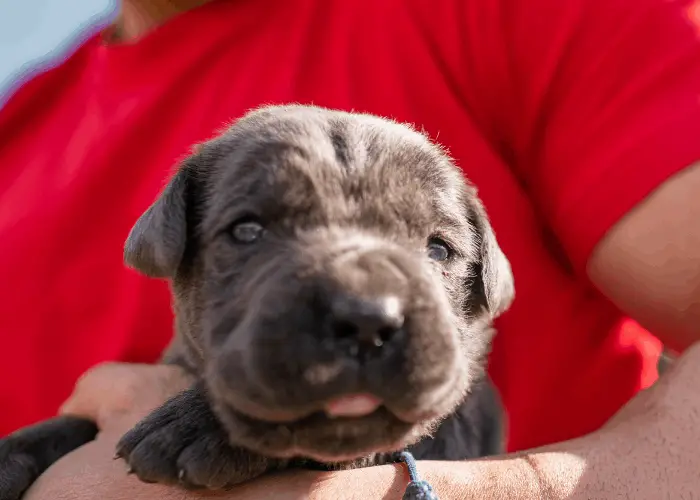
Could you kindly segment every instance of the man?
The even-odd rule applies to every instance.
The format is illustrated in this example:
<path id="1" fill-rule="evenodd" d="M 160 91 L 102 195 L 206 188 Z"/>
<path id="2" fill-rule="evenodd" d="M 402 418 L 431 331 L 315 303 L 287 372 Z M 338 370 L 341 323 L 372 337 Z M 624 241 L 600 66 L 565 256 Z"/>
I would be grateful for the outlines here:
<path id="1" fill-rule="evenodd" d="M 170 315 L 166 285 L 137 276 L 121 266 L 121 245 L 131 225 L 163 185 L 172 165 L 192 144 L 210 137 L 222 124 L 263 103 L 295 101 L 375 113 L 418 124 L 444 145 L 478 188 L 515 275 L 518 300 L 500 322 L 490 370 L 509 412 L 509 449 L 520 450 L 582 436 L 600 428 L 634 394 L 654 382 L 660 344 L 648 331 L 681 351 L 700 336 L 700 224 L 700 169 L 692 165 L 700 160 L 700 67 L 699 8 L 689 0 L 423 0 L 167 1 L 125 0 L 120 18 L 110 30 L 87 41 L 66 63 L 26 84 L 0 112 L 0 228 L 3 295 L 0 301 L 6 376 L 0 382 L 1 405 L 18 409 L 0 419 L 1 433 L 53 414 L 82 372 L 102 360 L 154 361 L 170 335 Z M 527 487 L 533 471 L 510 465 L 526 460 L 557 495 L 572 494 L 558 479 L 581 483 L 586 463 L 611 465 L 591 451 L 593 445 L 604 455 L 619 444 L 619 430 L 556 449 L 585 458 L 536 454 L 512 461 L 459 465 L 424 464 L 444 495 L 465 498 L 464 482 L 484 484 L 479 499 L 511 484 L 503 478 L 494 485 L 485 479 L 509 470 L 523 473 L 505 497 L 543 498 Z M 127 376 L 107 369 L 85 380 L 103 396 L 86 408 L 88 388 L 79 389 L 68 411 L 95 415 L 106 430 L 104 439 L 64 462 L 79 467 L 106 457 L 110 436 L 140 413 L 135 403 L 123 419 L 109 417 L 133 396 L 114 402 Z M 135 488 L 130 496 L 152 498 L 154 489 L 123 478 L 119 470 L 99 468 L 100 484 Z M 155 387 L 140 409 L 157 404 L 161 368 L 117 367 L 143 379 L 140 387 Z M 370 488 L 391 486 L 385 467 L 356 473 Z M 677 430 L 692 428 L 667 418 L 658 420 Z M 184 493 L 158 489 L 165 499 Z M 640 430 L 618 425 L 638 439 Z M 260 496 L 266 482 L 250 486 Z"/>

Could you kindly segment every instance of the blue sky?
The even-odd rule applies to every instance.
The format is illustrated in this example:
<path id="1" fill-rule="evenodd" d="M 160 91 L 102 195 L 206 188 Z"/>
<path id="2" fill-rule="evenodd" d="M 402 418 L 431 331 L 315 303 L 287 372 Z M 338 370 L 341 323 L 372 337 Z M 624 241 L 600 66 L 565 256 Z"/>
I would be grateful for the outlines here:
<path id="1" fill-rule="evenodd" d="M 116 11 L 117 0 L 0 0 L 0 106 L 6 101 L 8 94 L 22 82 L 41 69 L 57 64 L 67 56 L 84 38 L 110 20 Z"/>

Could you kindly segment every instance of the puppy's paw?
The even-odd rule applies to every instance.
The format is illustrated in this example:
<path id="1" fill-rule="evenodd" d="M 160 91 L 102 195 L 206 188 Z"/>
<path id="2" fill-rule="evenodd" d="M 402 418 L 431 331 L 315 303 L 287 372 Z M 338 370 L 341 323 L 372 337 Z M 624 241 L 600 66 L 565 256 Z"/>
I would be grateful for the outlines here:
<path id="1" fill-rule="evenodd" d="M 191 489 L 205 488 L 214 490 L 227 488 L 263 474 L 270 466 L 270 460 L 243 449 L 231 446 L 226 433 L 212 411 L 202 391 L 195 386 L 173 398 L 154 411 L 123 436 L 117 446 L 117 455 L 126 461 L 130 472 L 136 474 L 142 481 L 181 485 Z"/>
<path id="2" fill-rule="evenodd" d="M 31 485 L 46 469 L 63 456 L 94 439 L 98 431 L 96 425 L 91 421 L 75 417 L 61 416 L 22 429 L 0 440 L 0 500 L 18 500 Z"/>

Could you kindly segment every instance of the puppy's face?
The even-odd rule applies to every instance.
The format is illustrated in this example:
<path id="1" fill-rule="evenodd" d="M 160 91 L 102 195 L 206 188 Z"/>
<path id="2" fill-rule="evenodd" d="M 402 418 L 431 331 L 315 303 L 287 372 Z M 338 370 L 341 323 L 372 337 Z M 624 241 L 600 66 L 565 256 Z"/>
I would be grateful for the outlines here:
<path id="1" fill-rule="evenodd" d="M 151 276 L 173 278 L 180 335 L 198 355 L 213 406 L 234 443 L 273 457 L 306 457 L 326 462 L 350 460 L 374 452 L 398 450 L 419 439 L 463 400 L 474 380 L 481 377 L 492 334 L 489 324 L 512 301 L 513 289 L 509 265 L 498 247 L 476 195 L 443 153 L 410 128 L 377 118 L 299 106 L 264 108 L 248 115 L 186 160 L 159 200 L 142 216 L 129 237 L 125 252 L 127 263 Z"/>

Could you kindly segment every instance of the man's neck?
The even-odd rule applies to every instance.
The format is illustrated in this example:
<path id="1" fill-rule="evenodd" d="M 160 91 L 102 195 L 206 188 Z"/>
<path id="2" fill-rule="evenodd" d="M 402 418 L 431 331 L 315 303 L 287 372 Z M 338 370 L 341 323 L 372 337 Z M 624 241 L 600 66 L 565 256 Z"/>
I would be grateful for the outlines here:
<path id="1" fill-rule="evenodd" d="M 108 41 L 116 43 L 128 43 L 136 40 L 174 16 L 181 13 L 206 3 L 211 0 L 122 0 L 120 12 L 112 27 L 105 34 Z"/>

